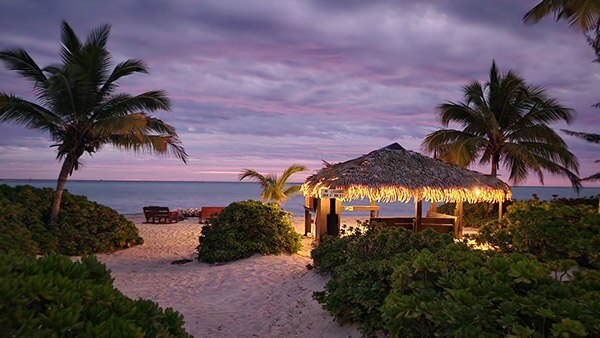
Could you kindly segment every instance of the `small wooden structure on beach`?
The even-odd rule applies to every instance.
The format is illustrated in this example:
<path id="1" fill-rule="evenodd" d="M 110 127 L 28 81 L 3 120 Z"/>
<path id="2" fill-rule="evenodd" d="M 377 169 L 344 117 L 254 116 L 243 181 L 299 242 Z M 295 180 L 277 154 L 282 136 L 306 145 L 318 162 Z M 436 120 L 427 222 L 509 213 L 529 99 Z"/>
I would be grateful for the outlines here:
<path id="1" fill-rule="evenodd" d="M 325 234 L 338 234 L 342 201 L 365 199 L 370 200 L 370 205 L 357 207 L 363 210 L 370 210 L 372 219 L 377 219 L 378 207 L 376 202 L 409 202 L 412 198 L 415 203 L 415 216 L 409 220 L 405 217 L 396 217 L 398 222 L 384 218 L 378 218 L 385 223 L 395 224 L 418 231 L 427 227 L 440 228 L 449 224 L 447 216 L 431 212 L 426 218 L 422 218 L 422 201 L 439 202 L 455 202 L 457 206 L 455 214 L 456 220 L 452 222 L 452 231 L 456 237 L 462 236 L 462 202 L 485 202 L 500 203 L 511 198 L 511 191 L 509 186 L 498 178 L 458 167 L 403 148 L 397 142 L 352 160 L 335 164 L 328 164 L 315 174 L 307 178 L 301 189 L 306 198 L 305 223 L 310 230 L 311 216 L 310 212 L 314 212 L 315 231 L 314 236 L 317 241 Z"/>

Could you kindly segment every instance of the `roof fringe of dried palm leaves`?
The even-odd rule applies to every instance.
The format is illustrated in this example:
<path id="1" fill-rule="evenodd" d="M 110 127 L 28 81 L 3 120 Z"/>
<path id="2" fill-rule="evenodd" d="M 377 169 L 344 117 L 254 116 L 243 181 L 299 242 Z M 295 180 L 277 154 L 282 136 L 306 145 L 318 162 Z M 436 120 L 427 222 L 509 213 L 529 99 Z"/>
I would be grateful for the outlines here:
<path id="1" fill-rule="evenodd" d="M 305 196 L 320 197 L 323 189 L 338 189 L 343 190 L 343 201 L 359 199 L 367 199 L 379 202 L 407 202 L 412 198 L 434 202 L 453 202 L 462 201 L 471 203 L 478 202 L 498 202 L 511 199 L 512 195 L 509 186 L 499 179 L 473 171 L 450 165 L 415 152 L 405 150 L 399 144 L 395 143 L 384 148 L 379 149 L 355 159 L 332 165 L 328 164 L 317 173 L 307 178 L 306 182 L 302 185 L 301 190 Z"/>

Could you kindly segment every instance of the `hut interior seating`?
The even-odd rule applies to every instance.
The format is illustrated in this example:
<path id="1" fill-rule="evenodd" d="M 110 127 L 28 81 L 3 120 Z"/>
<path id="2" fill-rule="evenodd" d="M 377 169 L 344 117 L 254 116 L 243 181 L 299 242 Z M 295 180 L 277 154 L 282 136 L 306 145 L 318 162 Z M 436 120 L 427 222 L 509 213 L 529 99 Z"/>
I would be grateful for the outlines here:
<path id="1" fill-rule="evenodd" d="M 401 227 L 409 230 L 413 230 L 414 223 L 415 217 L 374 217 L 370 219 L 372 224 L 375 223 L 384 224 L 384 226 L 395 227 Z"/>
<path id="2" fill-rule="evenodd" d="M 455 232 L 456 221 L 456 217 L 448 215 L 436 213 L 428 213 L 428 217 L 422 217 L 420 226 L 415 230 L 420 231 L 430 228 L 440 233 L 451 233 Z M 375 222 L 391 227 L 401 227 L 412 231 L 415 227 L 415 217 L 374 217 L 370 219 L 371 223 Z"/>
<path id="3" fill-rule="evenodd" d="M 423 218 L 419 231 L 428 228 L 433 228 L 435 231 L 443 233 L 450 233 L 454 232 L 456 227 L 457 217 L 455 216 L 434 212 L 428 212 L 425 218 Z"/>
<path id="4" fill-rule="evenodd" d="M 453 233 L 454 231 L 455 219 L 451 218 L 423 217 L 421 223 L 417 231 L 421 231 L 431 227 L 434 230 L 439 233 Z"/>

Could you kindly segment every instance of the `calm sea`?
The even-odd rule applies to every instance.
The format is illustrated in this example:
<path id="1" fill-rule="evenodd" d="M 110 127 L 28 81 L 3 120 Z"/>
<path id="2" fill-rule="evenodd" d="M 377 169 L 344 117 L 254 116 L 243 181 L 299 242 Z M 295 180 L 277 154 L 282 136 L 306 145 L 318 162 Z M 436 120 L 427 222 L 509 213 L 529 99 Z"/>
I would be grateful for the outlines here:
<path id="1" fill-rule="evenodd" d="M 167 206 L 171 208 L 198 208 L 202 206 L 225 206 L 232 202 L 237 201 L 260 198 L 260 187 L 257 183 L 243 182 L 177 182 L 151 181 L 84 181 L 72 180 L 67 182 L 67 190 L 74 194 L 87 196 L 89 199 L 108 206 L 123 214 L 138 214 L 142 212 L 142 206 L 153 205 Z M 512 187 L 513 198 L 517 200 L 530 199 L 535 192 L 541 199 L 552 199 L 553 194 L 562 197 L 577 197 L 578 195 L 572 188 L 564 187 Z M 381 204 L 381 215 L 411 215 L 414 211 L 413 203 L 392 203 L 390 204 Z M 56 181 L 50 180 L 12 180 L 0 179 L 0 184 L 7 184 L 11 186 L 28 184 L 38 188 L 45 187 L 55 188 Z M 298 194 L 289 199 L 282 207 L 296 215 L 303 215 L 303 207 L 304 197 Z M 578 196 L 594 196 L 600 194 L 600 187 L 582 188 Z M 352 205 L 368 204 L 368 201 L 351 201 Z M 367 212 L 352 212 L 352 216 L 366 216 Z M 423 208 L 426 209 L 430 206 L 424 202 Z"/>

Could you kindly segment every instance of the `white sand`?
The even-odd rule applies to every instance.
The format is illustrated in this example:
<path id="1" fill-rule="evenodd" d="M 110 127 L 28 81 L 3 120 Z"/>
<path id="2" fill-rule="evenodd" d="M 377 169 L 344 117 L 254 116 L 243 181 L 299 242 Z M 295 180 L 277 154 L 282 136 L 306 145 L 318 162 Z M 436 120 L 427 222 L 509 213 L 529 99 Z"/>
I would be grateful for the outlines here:
<path id="1" fill-rule="evenodd" d="M 110 254 L 102 254 L 97 257 L 108 266 L 119 290 L 131 298 L 144 298 L 156 301 L 162 308 L 171 307 L 184 315 L 186 331 L 197 337 L 361 337 L 356 327 L 346 325 L 342 327 L 312 298 L 312 293 L 323 289 L 327 278 L 306 269 L 306 265 L 312 262 L 308 253 L 309 240 L 304 240 L 305 249 L 297 255 L 264 256 L 256 255 L 252 257 L 223 265 L 214 265 L 197 262 L 193 257 L 200 232 L 200 225 L 193 219 L 174 224 L 142 224 L 142 217 L 130 217 L 136 223 L 145 244 Z M 172 261 L 186 258 L 193 259 L 193 262 L 181 265 L 170 265 Z M 294 225 L 300 232 L 303 227 L 302 218 L 294 218 Z"/>

